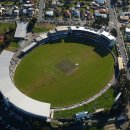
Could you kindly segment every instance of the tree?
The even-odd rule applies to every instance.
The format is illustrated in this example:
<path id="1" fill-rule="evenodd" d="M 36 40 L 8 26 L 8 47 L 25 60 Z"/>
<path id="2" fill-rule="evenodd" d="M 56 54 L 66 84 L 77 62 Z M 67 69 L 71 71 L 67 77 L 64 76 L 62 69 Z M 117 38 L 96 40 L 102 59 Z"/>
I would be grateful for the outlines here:
<path id="1" fill-rule="evenodd" d="M 37 18 L 32 18 L 29 22 L 28 27 L 28 31 L 32 31 L 32 30 L 34 27 L 37 20 Z"/>
<path id="2" fill-rule="evenodd" d="M 12 40 L 13 42 L 13 36 L 12 36 L 8 34 L 7 35 L 6 33 L 4 42 L 7 44 L 11 43 Z"/>
<path id="3" fill-rule="evenodd" d="M 13 36 L 15 32 L 15 29 L 17 28 L 13 27 L 9 27 L 9 29 L 8 33 Z"/>
<path id="4" fill-rule="evenodd" d="M 21 22 L 22 21 L 27 21 L 27 16 L 22 14 L 22 15 L 19 16 Z"/>
<path id="5" fill-rule="evenodd" d="M 110 32 L 114 37 L 117 37 L 117 31 L 114 27 Z"/>

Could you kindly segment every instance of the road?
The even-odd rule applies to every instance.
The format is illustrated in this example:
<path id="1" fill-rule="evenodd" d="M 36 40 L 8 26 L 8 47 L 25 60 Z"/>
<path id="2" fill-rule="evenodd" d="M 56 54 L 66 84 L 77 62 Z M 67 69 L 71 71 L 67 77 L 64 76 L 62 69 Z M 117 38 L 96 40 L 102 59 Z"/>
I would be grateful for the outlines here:
<path id="1" fill-rule="evenodd" d="M 113 12 L 115 12 L 113 8 L 111 8 L 110 1 L 111 0 L 108 0 L 107 3 L 110 15 L 112 19 L 112 21 L 114 25 L 115 28 L 116 26 L 117 34 L 117 39 L 116 37 L 117 41 L 117 42 L 119 46 L 120 53 L 122 57 L 125 64 L 125 70 L 126 68 L 128 78 L 130 79 L 130 74 L 128 70 L 127 63 L 128 65 L 128 59 L 126 58 L 128 58 L 126 50 L 124 43 L 124 42 L 121 31 L 120 32 L 120 27 L 118 21 L 116 13 Z"/>
<path id="2" fill-rule="evenodd" d="M 39 3 L 39 13 L 38 20 L 41 21 L 42 19 L 44 6 L 44 0 L 40 0 Z"/>

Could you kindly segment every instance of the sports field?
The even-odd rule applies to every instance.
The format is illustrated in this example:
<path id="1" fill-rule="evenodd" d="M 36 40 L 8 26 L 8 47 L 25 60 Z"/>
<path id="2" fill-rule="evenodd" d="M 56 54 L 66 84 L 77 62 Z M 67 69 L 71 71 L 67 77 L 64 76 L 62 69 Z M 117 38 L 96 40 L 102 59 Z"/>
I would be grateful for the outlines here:
<path id="1" fill-rule="evenodd" d="M 39 47 L 35 49 L 26 56 L 21 61 L 16 70 L 14 77 L 15 84 L 18 88 L 22 92 L 31 97 L 40 101 L 52 103 L 52 106 L 64 106 L 73 104 L 81 101 L 92 96 L 102 89 L 109 81 L 112 77 L 113 71 L 113 66 L 114 62 L 110 53 L 106 56 L 102 56 L 95 52 L 95 47 L 89 46 L 82 44 L 69 42 L 67 43 L 62 42 L 53 44 L 47 44 Z M 97 47 L 100 54 L 105 51 L 101 48 Z"/>

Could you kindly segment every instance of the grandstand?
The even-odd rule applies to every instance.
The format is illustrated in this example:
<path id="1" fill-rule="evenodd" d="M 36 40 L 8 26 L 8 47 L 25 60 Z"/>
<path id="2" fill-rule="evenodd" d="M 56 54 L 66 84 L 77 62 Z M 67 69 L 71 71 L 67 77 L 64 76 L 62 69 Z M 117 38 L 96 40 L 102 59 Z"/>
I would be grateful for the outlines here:
<path id="1" fill-rule="evenodd" d="M 1 71 L 0 80 L 0 92 L 3 96 L 4 101 L 5 103 L 8 107 L 12 107 L 16 108 L 21 111 L 21 112 L 26 113 L 32 116 L 35 116 L 40 117 L 44 119 L 48 119 L 50 116 L 50 104 L 48 103 L 40 102 L 29 97 L 25 95 L 16 88 L 12 81 L 10 77 L 9 69 L 11 69 L 10 66 L 11 59 L 14 54 L 14 53 L 7 51 L 3 51 L 1 55 L 0 56 L 0 73 Z"/>
<path id="2" fill-rule="evenodd" d="M 33 47 L 33 44 L 29 45 L 30 47 L 28 47 L 23 51 L 22 49 L 22 54 L 27 52 L 32 49 L 30 48 L 34 48 L 34 46 L 40 45 L 48 42 L 51 41 L 67 37 L 69 35 L 73 36 L 77 38 L 77 37 L 86 39 L 88 42 L 92 42 L 100 44 L 102 46 L 109 47 L 107 48 L 112 48 L 116 43 L 116 38 L 111 35 L 107 32 L 106 31 L 96 30 L 88 28 L 83 27 L 69 26 L 61 26 L 57 27 L 55 29 L 51 30 L 47 33 L 40 34 L 35 40 L 36 43 Z"/>
<path id="3" fill-rule="evenodd" d="M 47 42 L 48 40 L 48 38 L 47 33 L 42 33 L 44 34 L 40 34 L 39 37 L 38 37 L 34 40 L 39 44 L 43 44 Z"/>

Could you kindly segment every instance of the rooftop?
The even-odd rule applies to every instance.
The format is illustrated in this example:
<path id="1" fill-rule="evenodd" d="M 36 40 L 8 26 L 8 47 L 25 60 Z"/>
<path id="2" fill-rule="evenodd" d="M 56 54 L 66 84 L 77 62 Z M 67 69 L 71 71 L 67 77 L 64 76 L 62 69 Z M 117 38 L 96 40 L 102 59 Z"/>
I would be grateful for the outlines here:
<path id="1" fill-rule="evenodd" d="M 10 104 L 12 104 L 19 109 L 27 113 L 32 114 L 30 115 L 40 116 L 44 118 L 46 118 L 50 117 L 50 104 L 48 103 L 41 102 L 33 99 L 25 95 L 16 88 L 11 79 L 9 74 L 9 70 L 10 62 L 12 58 L 12 57 L 14 54 L 13 52 L 5 51 L 5 50 L 1 53 L 0 58 L 0 73 L 1 71 L 0 80 L 0 90 L 2 94 L 3 94 L 5 99 L 8 99 L 6 100 L 12 103 Z"/>
<path id="2" fill-rule="evenodd" d="M 14 37 L 17 38 L 25 38 L 26 36 L 27 31 L 27 27 L 28 23 L 22 22 L 17 22 L 17 26 Z"/>
<path id="3" fill-rule="evenodd" d="M 120 70 L 124 69 L 123 62 L 123 58 L 122 57 L 118 57 L 117 61 L 118 59 L 119 70 Z"/>

